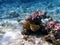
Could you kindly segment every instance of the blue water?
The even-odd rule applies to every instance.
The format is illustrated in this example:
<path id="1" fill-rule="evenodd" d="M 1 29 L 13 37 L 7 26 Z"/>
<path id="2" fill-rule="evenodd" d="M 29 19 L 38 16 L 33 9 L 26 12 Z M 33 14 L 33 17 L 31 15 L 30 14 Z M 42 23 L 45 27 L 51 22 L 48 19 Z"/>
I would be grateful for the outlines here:
<path id="1" fill-rule="evenodd" d="M 33 11 L 38 11 L 36 10 L 40 11 L 44 11 L 48 12 L 47 15 L 59 15 L 56 17 L 60 17 L 59 13 L 60 15 L 60 0 L 0 0 L 0 19 L 3 19 L 4 18 L 10 19 L 8 16 L 10 11 L 15 11 L 19 13 L 21 17 L 22 16 L 23 18 L 22 14 L 23 16 L 23 13 L 29 13 L 29 14 Z M 15 16 L 11 17 L 14 18 L 14 17 Z M 16 18 L 19 16 L 15 17 Z M 54 16 L 54 18 L 55 18 L 55 17 Z M 7 17 L 8 17 L 8 18 L 7 18 Z"/>

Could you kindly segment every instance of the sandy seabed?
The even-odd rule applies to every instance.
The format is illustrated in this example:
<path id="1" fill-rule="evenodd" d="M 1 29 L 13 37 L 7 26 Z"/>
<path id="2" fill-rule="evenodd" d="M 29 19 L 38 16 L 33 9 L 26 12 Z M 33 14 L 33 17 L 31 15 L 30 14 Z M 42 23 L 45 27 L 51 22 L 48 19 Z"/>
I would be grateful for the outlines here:
<path id="1" fill-rule="evenodd" d="M 11 20 L 11 24 L 9 20 L 7 24 L 5 21 L 5 25 L 1 26 L 3 25 L 0 25 L 0 29 L 3 30 L 1 31 L 5 33 L 0 33 L 0 38 L 1 42 L 0 40 L 0 45 L 53 45 L 45 41 L 43 37 L 39 37 L 39 38 L 35 36 L 30 35 L 28 39 L 26 40 L 24 39 L 24 35 L 21 34 L 22 28 L 22 22 L 24 22 L 24 20 L 23 20 L 19 22 L 15 21 L 14 21 L 12 22 Z M 13 24 L 13 22 L 14 22 L 14 23 Z"/>

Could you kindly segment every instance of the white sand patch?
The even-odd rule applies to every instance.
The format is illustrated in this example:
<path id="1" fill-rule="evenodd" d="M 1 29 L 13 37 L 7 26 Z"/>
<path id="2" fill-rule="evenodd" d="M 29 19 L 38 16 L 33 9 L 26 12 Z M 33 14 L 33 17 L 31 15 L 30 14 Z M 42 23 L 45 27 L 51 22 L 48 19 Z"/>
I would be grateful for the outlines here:
<path id="1" fill-rule="evenodd" d="M 22 29 L 22 25 L 18 24 L 15 25 L 11 24 L 14 26 L 8 25 L 3 29 L 7 31 L 4 32 L 6 32 L 3 36 L 2 40 L 0 41 L 0 45 L 51 45 L 49 43 L 45 41 L 42 37 L 37 38 L 36 36 L 29 36 L 28 40 L 26 41 L 27 40 L 23 39 L 23 35 L 21 33 Z M 23 20 L 21 23 L 24 22 Z M 16 28 L 13 27 L 17 26 L 16 27 Z M 19 27 L 19 25 L 20 25 L 20 26 Z"/>

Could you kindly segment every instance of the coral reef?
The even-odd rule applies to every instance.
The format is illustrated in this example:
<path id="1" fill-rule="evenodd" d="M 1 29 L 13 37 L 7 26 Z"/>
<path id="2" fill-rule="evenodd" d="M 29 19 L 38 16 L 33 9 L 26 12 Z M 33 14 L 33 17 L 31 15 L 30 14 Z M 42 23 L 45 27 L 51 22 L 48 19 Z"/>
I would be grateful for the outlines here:
<path id="1" fill-rule="evenodd" d="M 33 32 L 37 32 L 38 31 L 44 33 L 45 33 L 45 31 L 43 31 L 45 26 L 43 24 L 41 20 L 42 19 L 46 19 L 44 18 L 49 17 L 45 15 L 48 13 L 44 12 L 40 11 L 42 12 L 38 11 L 36 12 L 32 12 L 30 16 L 26 19 L 26 21 L 23 25 L 23 30 L 29 30 Z M 46 33 L 47 33 L 48 32 L 46 32 Z"/>
<path id="2" fill-rule="evenodd" d="M 45 34 L 45 38 L 48 41 L 54 44 L 54 45 L 60 44 L 60 42 L 59 42 L 60 41 L 60 24 L 56 23 L 56 21 L 53 20 L 50 16 L 46 16 L 47 12 L 42 12 L 42 11 L 32 12 L 31 15 L 26 19 L 26 22 L 23 24 L 23 29 L 24 30 L 23 33 L 25 33 L 25 34 L 32 34 L 33 33 L 36 34 L 40 32 L 40 34 Z M 48 19 L 48 18 L 51 18 L 46 22 L 46 24 L 43 25 L 43 22 L 44 20 L 43 19 L 46 19 L 46 18 Z M 43 21 L 41 21 L 42 19 Z M 57 41 L 59 39 L 59 41 Z M 59 42 L 59 43 L 56 42 Z"/>

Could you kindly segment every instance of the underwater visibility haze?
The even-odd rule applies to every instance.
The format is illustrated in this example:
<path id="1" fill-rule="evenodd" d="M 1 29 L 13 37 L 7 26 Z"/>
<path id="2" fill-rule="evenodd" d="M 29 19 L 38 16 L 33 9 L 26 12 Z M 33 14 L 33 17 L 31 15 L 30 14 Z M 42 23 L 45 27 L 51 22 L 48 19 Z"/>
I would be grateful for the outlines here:
<path id="1" fill-rule="evenodd" d="M 31 12 L 33 12 L 33 11 L 43 11 L 43 12 L 47 12 L 47 15 L 51 16 L 53 19 L 56 20 L 60 22 L 60 0 L 0 0 L 0 32 L 2 33 L 0 34 L 0 45 L 19 45 L 22 42 L 22 43 L 27 43 L 22 41 L 23 39 L 21 39 L 23 37 L 20 32 L 22 30 L 22 25 L 21 24 L 22 24 L 22 22 L 24 22 L 24 19 L 26 19 L 31 14 Z M 18 21 L 21 21 L 21 22 L 18 22 Z M 25 44 L 25 45 L 28 45 L 28 44 Z M 23 21 L 21 21 L 22 19 Z M 21 44 L 21 45 L 23 45 L 23 44 Z M 32 45 L 32 44 L 29 44 Z M 33 38 L 35 38 L 33 37 Z M 36 40 L 37 41 L 37 39 Z M 20 23 L 21 23 L 21 24 Z M 38 40 L 39 41 L 39 40 Z M 37 45 L 37 44 L 36 45 Z"/>

